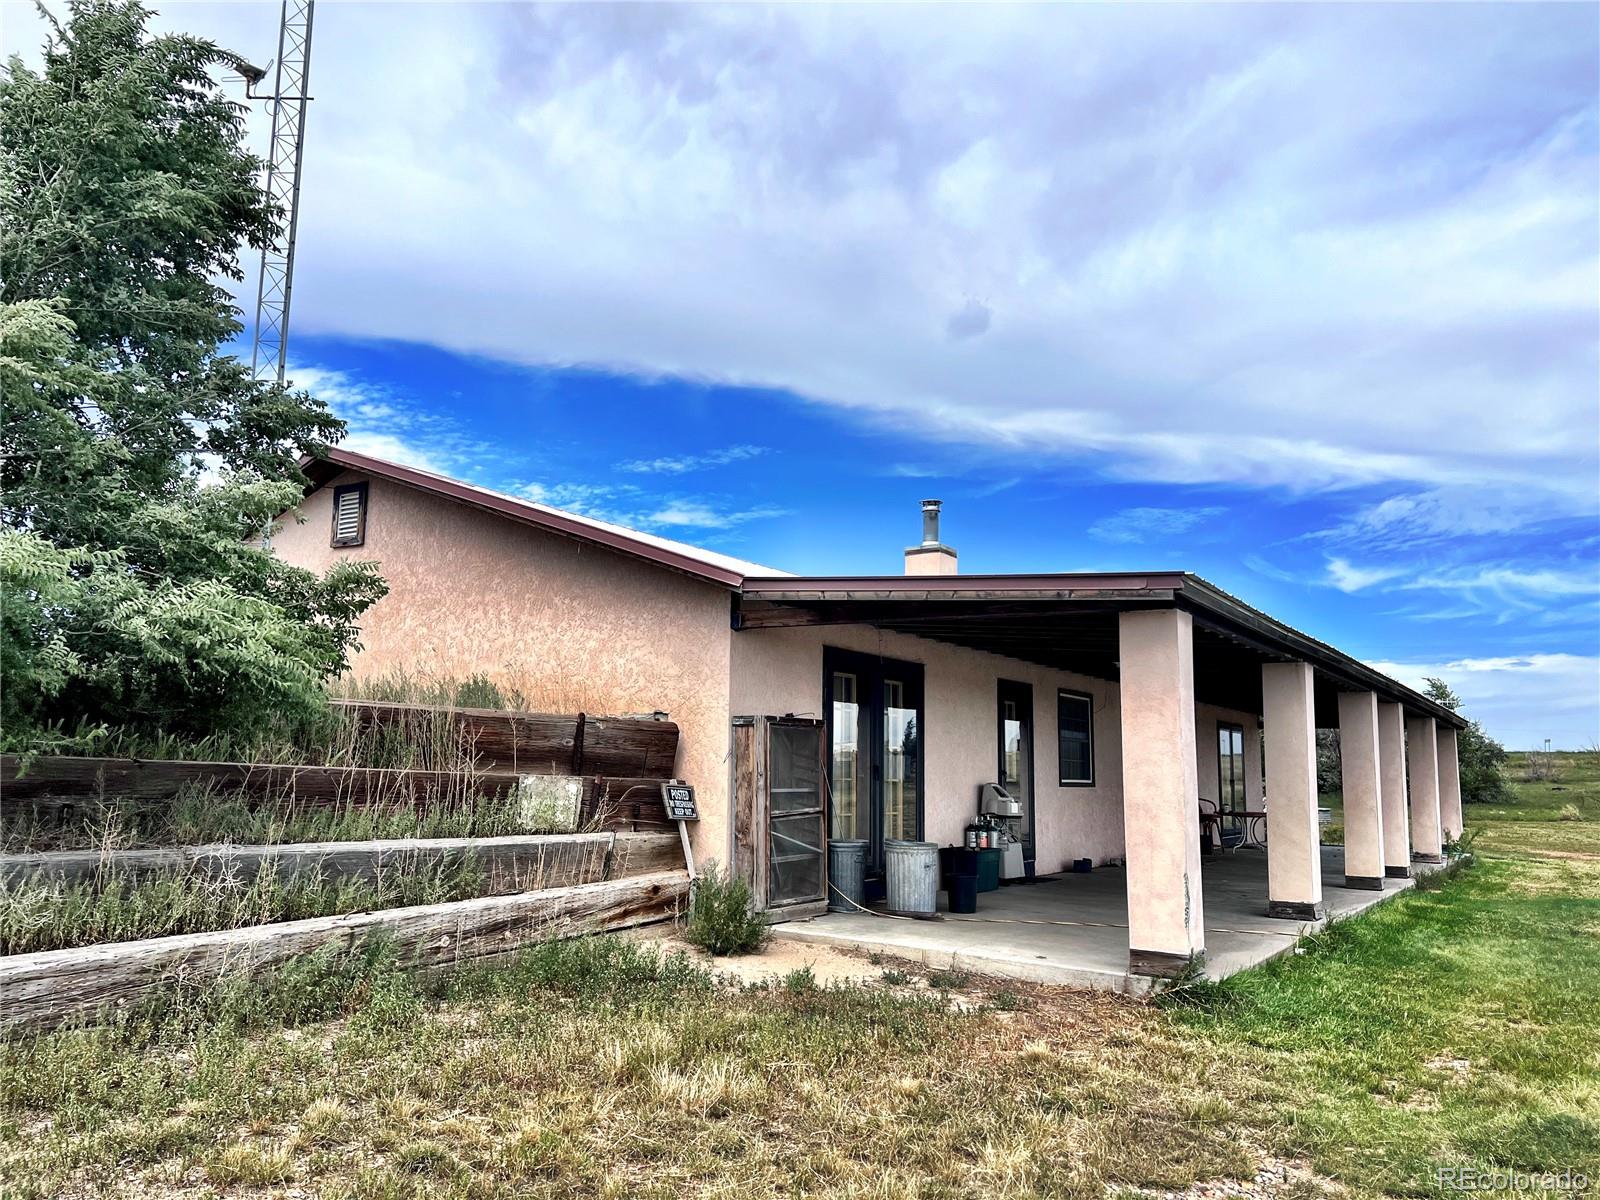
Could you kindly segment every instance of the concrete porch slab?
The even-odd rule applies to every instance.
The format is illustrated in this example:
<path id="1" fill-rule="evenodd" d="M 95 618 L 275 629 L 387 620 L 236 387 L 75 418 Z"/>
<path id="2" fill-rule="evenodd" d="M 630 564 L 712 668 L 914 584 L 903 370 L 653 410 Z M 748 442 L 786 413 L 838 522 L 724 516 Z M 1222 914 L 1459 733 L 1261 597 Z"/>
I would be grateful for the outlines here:
<path id="1" fill-rule="evenodd" d="M 1119 868 L 1098 868 L 1087 874 L 1067 874 L 982 894 L 975 915 L 953 915 L 941 909 L 941 920 L 917 920 L 878 915 L 834 913 L 771 927 L 774 938 L 839 945 L 911 960 L 939 969 L 958 969 L 1037 982 L 1105 989 L 1134 994 L 1149 991 L 1151 978 L 1128 973 L 1126 874 Z M 1207 977 L 1219 979 L 1287 952 L 1302 935 L 1324 927 L 1326 920 L 1305 922 L 1267 917 L 1267 863 L 1264 851 L 1245 850 L 1206 858 L 1202 867 Z M 1338 887 L 1344 876 L 1342 847 L 1322 847 L 1324 891 L 1330 919 L 1361 912 L 1414 885 L 1411 879 L 1384 879 L 1382 892 Z"/>

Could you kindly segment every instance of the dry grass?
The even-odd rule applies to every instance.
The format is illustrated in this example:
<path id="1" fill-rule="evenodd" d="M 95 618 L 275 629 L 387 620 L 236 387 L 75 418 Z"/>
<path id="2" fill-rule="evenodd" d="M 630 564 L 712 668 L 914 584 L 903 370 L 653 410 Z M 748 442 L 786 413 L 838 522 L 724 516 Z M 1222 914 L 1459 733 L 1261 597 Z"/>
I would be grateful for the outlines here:
<path id="1" fill-rule="evenodd" d="M 31 1043 L 5 1075 L 6 1149 L 0 1151 L 0 1176 L 19 1194 L 145 1195 L 226 1186 L 230 1195 L 263 1195 L 282 1184 L 328 1196 L 682 1197 L 695 1195 L 962 1196 L 1102 1195 L 1108 1185 L 1172 1186 L 1254 1169 L 1228 1122 L 1235 1107 L 1212 1097 L 1229 1074 L 1198 1047 L 1170 1035 L 1159 1012 L 1115 997 L 1027 987 L 1016 1011 L 988 1010 L 982 985 L 962 998 L 975 1009 L 957 1012 L 937 994 L 790 986 L 713 992 L 701 973 L 610 942 L 611 966 L 593 969 L 560 958 L 601 953 L 591 949 L 547 950 L 545 969 L 481 974 L 435 1002 L 360 1007 L 344 1022 L 231 1034 L 213 1024 L 205 1035 L 140 1044 L 106 1035 L 65 1034 Z"/>
<path id="2" fill-rule="evenodd" d="M 554 681 L 508 669 L 502 672 L 474 675 L 465 679 L 429 673 L 394 670 L 373 675 L 347 676 L 335 681 L 330 690 L 336 697 L 371 701 L 543 713 L 606 712 L 606 700 L 567 679 Z"/>
<path id="3" fill-rule="evenodd" d="M 9 1046 L 0 1069 L 0 1191 L 23 1197 L 312 1194 L 334 1197 L 894 1197 L 1114 1197 L 1202 1191 L 1202 1181 L 1241 1180 L 1276 1200 L 1439 1194 L 1438 1166 L 1600 1172 L 1600 864 L 1595 821 L 1552 821 L 1532 802 L 1479 841 L 1482 862 L 1436 891 L 1412 893 L 1319 936 L 1298 954 L 1162 1009 L 1112 996 L 895 969 L 889 986 L 822 988 L 804 971 L 769 986 L 715 989 L 704 971 L 607 938 L 539 948 L 504 966 L 469 971 L 424 985 L 378 963 L 346 977 L 305 968 L 279 988 L 238 987 L 222 1007 L 177 1008 L 155 1025 L 55 1035 Z"/>
<path id="4" fill-rule="evenodd" d="M 134 873 L 103 866 L 91 876 L 77 881 L 49 880 L 0 881 L 0 954 L 21 954 L 106 943 L 230 929 L 318 917 L 461 900 L 485 893 L 485 874 L 471 857 L 412 853 L 393 857 L 370 877 L 334 874 L 317 867 L 289 874 L 266 862 L 253 872 L 228 869 L 207 872 L 191 865 Z"/>
<path id="5" fill-rule="evenodd" d="M 472 769 L 452 772 L 419 803 L 397 778 L 375 793 L 370 802 L 312 803 L 296 798 L 287 784 L 278 796 L 256 790 L 246 792 L 198 784 L 183 785 L 171 800 L 158 804 L 137 803 L 113 796 L 85 799 L 63 818 L 40 819 L 27 804 L 0 806 L 0 852 L 15 853 L 86 849 L 109 851 L 125 849 L 224 842 L 245 845 L 270 845 L 319 841 L 361 841 L 406 838 L 486 837 L 574 831 L 575 808 L 552 801 L 533 786 L 502 796 L 486 794 Z"/>

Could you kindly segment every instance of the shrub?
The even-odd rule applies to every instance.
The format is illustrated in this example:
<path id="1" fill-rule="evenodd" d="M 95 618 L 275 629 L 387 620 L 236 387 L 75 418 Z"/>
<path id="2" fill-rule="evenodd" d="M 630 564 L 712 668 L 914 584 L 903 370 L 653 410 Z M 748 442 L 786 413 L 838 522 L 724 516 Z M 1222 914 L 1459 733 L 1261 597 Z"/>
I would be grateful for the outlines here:
<path id="1" fill-rule="evenodd" d="M 752 911 L 752 897 L 748 885 L 741 880 L 724 876 L 713 859 L 707 862 L 693 886 L 690 914 L 685 933 L 690 942 L 714 955 L 733 955 L 756 952 L 766 944 L 768 928 L 762 916 Z"/>
<path id="2" fill-rule="evenodd" d="M 508 962 L 494 962 L 457 970 L 449 976 L 443 993 L 454 1000 L 528 995 L 537 992 L 550 992 L 584 1005 L 633 1006 L 670 1002 L 686 994 L 706 993 L 712 988 L 712 976 L 681 952 L 668 955 L 646 946 L 611 935 L 537 943 L 520 951 Z"/>
<path id="3" fill-rule="evenodd" d="M 783 977 L 783 986 L 791 993 L 800 993 L 815 990 L 817 986 L 817 981 L 811 967 L 807 965 L 791 971 Z"/>

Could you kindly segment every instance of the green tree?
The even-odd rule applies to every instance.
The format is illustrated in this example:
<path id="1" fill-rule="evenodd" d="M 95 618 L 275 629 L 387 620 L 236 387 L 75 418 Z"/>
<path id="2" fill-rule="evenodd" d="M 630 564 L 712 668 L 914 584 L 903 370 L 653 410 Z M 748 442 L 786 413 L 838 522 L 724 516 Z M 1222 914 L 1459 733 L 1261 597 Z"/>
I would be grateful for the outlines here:
<path id="1" fill-rule="evenodd" d="M 222 347 L 242 329 L 225 280 L 240 280 L 239 252 L 269 239 L 280 220 L 257 181 L 260 162 L 243 148 L 243 106 L 226 98 L 211 72 L 237 63 L 235 56 L 202 39 L 148 32 L 149 12 L 135 3 L 81 0 L 55 28 L 37 72 L 13 56 L 0 75 L 0 628 L 1 715 L 8 741 L 26 741 L 47 724 L 105 724 L 196 734 L 243 728 L 272 714 L 310 713 L 356 644 L 356 618 L 385 591 L 373 564 L 342 563 L 321 577 L 287 566 L 260 549 L 261 533 L 302 494 L 298 460 L 342 436 L 343 425 L 315 398 L 258 381 Z"/>
<path id="2" fill-rule="evenodd" d="M 1487 803 L 1502 804 L 1514 802 L 1514 795 L 1502 770 L 1507 755 L 1502 745 L 1487 735 L 1480 723 L 1475 720 L 1457 733 L 1457 745 L 1462 803 Z M 1424 694 L 1430 699 L 1454 712 L 1458 712 L 1462 704 L 1461 698 L 1442 680 L 1428 676 L 1425 680 Z"/>

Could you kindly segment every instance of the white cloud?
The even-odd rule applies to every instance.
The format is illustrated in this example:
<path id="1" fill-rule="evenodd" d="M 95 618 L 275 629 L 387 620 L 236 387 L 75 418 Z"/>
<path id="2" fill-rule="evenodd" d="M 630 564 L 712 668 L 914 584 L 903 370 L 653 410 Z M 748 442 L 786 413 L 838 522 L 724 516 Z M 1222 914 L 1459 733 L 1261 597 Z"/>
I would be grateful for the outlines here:
<path id="1" fill-rule="evenodd" d="M 534 501 L 626 527 L 646 531 L 694 529 L 710 531 L 727 531 L 750 522 L 786 515 L 786 510 L 772 506 L 745 508 L 730 507 L 719 499 L 693 496 L 658 496 L 634 484 L 543 483 L 534 481 L 515 489 Z"/>
<path id="2" fill-rule="evenodd" d="M 1489 733 L 1513 749 L 1539 746 L 1547 736 L 1559 748 L 1582 748 L 1600 742 L 1600 657 L 1557 653 L 1539 653 L 1522 656 L 1467 658 L 1441 662 L 1372 662 L 1370 666 L 1420 691 L 1427 677 L 1443 678 L 1461 697 L 1463 715 L 1482 721 Z"/>
<path id="3" fill-rule="evenodd" d="M 1395 578 L 1404 573 L 1404 569 L 1396 567 L 1359 567 L 1342 558 L 1332 557 L 1327 560 L 1327 581 L 1333 586 L 1347 593 L 1352 593 Z"/>
<path id="4" fill-rule="evenodd" d="M 1465 538 L 1492 537 L 1522 532 L 1583 508 L 1584 491 L 1594 494 L 1593 480 L 1573 480 L 1566 483 L 1558 480 L 1547 486 L 1533 481 L 1510 486 L 1486 482 L 1470 486 L 1451 486 L 1398 493 L 1362 508 L 1336 526 L 1308 534 L 1306 538 L 1357 547 L 1367 552 L 1414 551 L 1419 547 L 1458 542 Z"/>
<path id="5" fill-rule="evenodd" d="M 754 445 L 734 445 L 700 454 L 659 457 L 647 460 L 635 460 L 618 463 L 616 469 L 625 472 L 643 474 L 682 474 L 743 461 L 760 456 L 769 452 L 768 448 Z"/>
<path id="6" fill-rule="evenodd" d="M 1306 489 L 1390 482 L 1508 494 L 1534 487 L 1548 512 L 1593 513 L 1597 450 L 1597 84 L 1591 14 L 1580 6 L 988 7 L 402 5 L 325 5 L 318 17 L 295 295 L 298 332 L 415 340 L 525 364 L 567 364 L 783 388 L 936 438 L 1030 456 L 1079 455 L 1124 478 Z M 264 59 L 275 41 L 276 4 L 174 5 L 162 19 Z M 11 12 L 5 41 L 28 53 L 40 35 L 36 20 Z"/>
<path id="7" fill-rule="evenodd" d="M 1088 527 L 1089 534 L 1102 540 L 1121 543 L 1136 543 L 1159 540 L 1180 534 L 1224 512 L 1222 507 L 1208 506 L 1189 509 L 1142 507 L 1125 509 L 1095 522 Z"/>
<path id="8" fill-rule="evenodd" d="M 1504 597 L 1518 593 L 1526 593 L 1540 597 L 1579 596 L 1600 593 L 1600 569 L 1591 563 L 1570 571 L 1546 570 L 1528 570 L 1510 566 L 1477 566 L 1455 571 L 1425 573 L 1404 584 L 1407 589 L 1440 589 L 1472 592 L 1483 591 Z"/>
<path id="9" fill-rule="evenodd" d="M 425 448 L 394 435 L 365 430 L 352 430 L 340 444 L 340 448 L 440 474 L 449 474 L 449 468 Z"/>
<path id="10" fill-rule="evenodd" d="M 345 372 L 297 362 L 285 374 L 291 386 L 309 391 L 347 424 L 348 432 L 340 444 L 342 448 L 442 474 L 462 474 L 466 464 L 482 462 L 495 456 L 494 449 L 464 435 L 450 418 L 421 407 L 410 399 Z"/>
<path id="11" fill-rule="evenodd" d="M 754 520 L 765 519 L 786 515 L 786 509 L 768 506 L 742 510 L 718 510 L 702 503 L 679 503 L 669 504 L 644 518 L 648 526 L 665 527 L 689 527 L 709 529 L 726 529 Z"/>
<path id="12" fill-rule="evenodd" d="M 990 308 L 977 300 L 969 298 L 960 308 L 950 315 L 946 323 L 946 336 L 954 342 L 982 336 L 990 327 L 993 314 Z"/>

